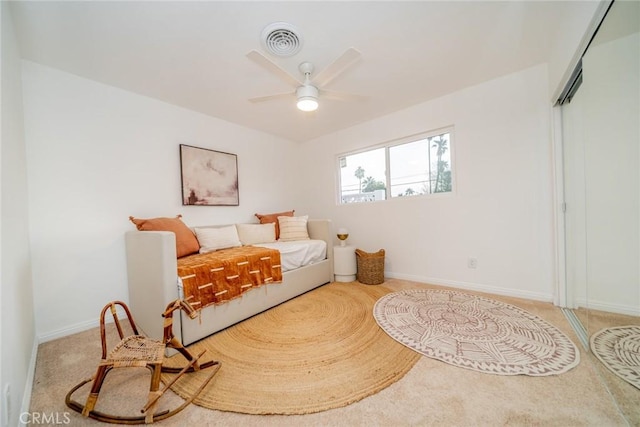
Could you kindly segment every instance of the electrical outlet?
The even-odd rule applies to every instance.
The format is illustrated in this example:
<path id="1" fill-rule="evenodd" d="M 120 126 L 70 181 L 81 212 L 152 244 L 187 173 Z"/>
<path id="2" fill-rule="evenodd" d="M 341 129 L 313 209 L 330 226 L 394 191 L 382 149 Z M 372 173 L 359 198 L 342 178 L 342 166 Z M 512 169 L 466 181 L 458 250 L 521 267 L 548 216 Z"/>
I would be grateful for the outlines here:
<path id="1" fill-rule="evenodd" d="M 476 269 L 477 267 L 477 262 L 478 264 L 477 258 L 473 257 L 469 257 L 468 260 L 468 268 L 472 269 Z"/>
<path id="2" fill-rule="evenodd" d="M 3 390 L 3 398 L 2 411 L 4 415 L 3 420 L 3 426 L 9 426 L 11 404 L 10 399 L 11 395 L 10 394 L 10 384 L 6 384 Z"/>

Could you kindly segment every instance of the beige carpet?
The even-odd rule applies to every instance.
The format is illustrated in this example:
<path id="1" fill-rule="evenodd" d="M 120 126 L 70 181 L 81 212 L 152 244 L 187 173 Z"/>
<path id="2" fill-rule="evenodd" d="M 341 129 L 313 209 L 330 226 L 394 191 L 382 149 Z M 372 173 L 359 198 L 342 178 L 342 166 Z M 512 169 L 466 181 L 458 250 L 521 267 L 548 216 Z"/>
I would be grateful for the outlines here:
<path id="1" fill-rule="evenodd" d="M 583 357 L 580 364 L 563 375 L 543 377 L 489 375 L 459 368 L 426 357 L 422 357 L 403 378 L 379 392 L 347 406 L 305 415 L 254 415 L 207 409 L 193 404 L 174 417 L 157 424 L 162 427 L 203 426 L 286 427 L 359 426 L 581 426 L 640 426 L 639 390 L 612 374 L 607 384 L 620 384 L 617 401 L 613 400 L 610 390 L 603 382 L 599 362 L 595 358 Z M 107 425 L 81 416 L 65 407 L 64 398 L 69 389 L 86 376 L 93 374 L 100 356 L 100 341 L 98 328 L 93 329 L 39 345 L 30 408 L 33 412 L 64 415 L 66 411 L 74 427 L 97 427 Z M 108 379 L 99 407 L 137 414 L 146 399 L 149 376 L 147 369 Z M 547 303 L 484 294 L 489 297 L 515 305 L 554 324 L 575 342 L 577 338 L 559 308 Z M 390 278 L 382 285 L 395 291 L 406 289 L 443 289 L 435 286 Z M 176 395 L 169 391 L 162 404 L 172 408 L 183 401 Z M 618 405 L 624 398 L 628 402 L 622 414 Z M 620 325 L 631 324 L 629 318 Z M 78 393 L 77 399 L 82 401 L 82 394 Z"/>
<path id="2" fill-rule="evenodd" d="M 590 341 L 590 347 L 596 357 L 612 372 L 640 390 L 640 326 L 622 326 L 620 327 L 612 327 L 603 329 L 591 336 Z"/>
<path id="3" fill-rule="evenodd" d="M 378 301 L 374 308 L 374 316 L 378 324 L 395 340 L 426 356 L 463 368 L 491 374 L 510 375 L 548 376 L 563 373 L 576 366 L 580 360 L 578 348 L 570 339 L 553 325 L 515 306 L 488 298 L 457 291 L 428 289 L 413 289 L 387 294 Z"/>
<path id="4" fill-rule="evenodd" d="M 209 352 L 206 357 L 221 361 L 222 365 L 213 382 L 196 398 L 195 403 L 208 408 L 252 414 L 305 414 L 344 406 L 376 393 L 398 380 L 408 372 L 421 356 L 392 340 L 377 325 L 371 313 L 375 302 L 391 290 L 383 286 L 368 286 L 357 283 L 332 283 L 307 293 L 216 334 L 189 347 L 195 355 L 205 349 Z M 186 375 L 171 388 L 182 397 L 190 396 L 206 376 L 205 372 L 197 375 Z M 166 366 L 179 366 L 184 364 L 184 357 L 179 355 L 167 360 Z M 163 380 L 168 381 L 173 377 L 165 373 Z"/>

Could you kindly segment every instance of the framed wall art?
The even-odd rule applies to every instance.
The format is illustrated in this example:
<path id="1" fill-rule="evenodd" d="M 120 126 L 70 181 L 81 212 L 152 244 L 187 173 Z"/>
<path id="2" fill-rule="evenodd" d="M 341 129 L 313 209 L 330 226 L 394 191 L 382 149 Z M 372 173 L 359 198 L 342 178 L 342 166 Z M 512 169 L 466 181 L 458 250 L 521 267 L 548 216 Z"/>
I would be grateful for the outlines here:
<path id="1" fill-rule="evenodd" d="M 180 144 L 182 199 L 182 205 L 221 206 L 239 206 L 239 198 L 237 155 L 228 153 Z"/>

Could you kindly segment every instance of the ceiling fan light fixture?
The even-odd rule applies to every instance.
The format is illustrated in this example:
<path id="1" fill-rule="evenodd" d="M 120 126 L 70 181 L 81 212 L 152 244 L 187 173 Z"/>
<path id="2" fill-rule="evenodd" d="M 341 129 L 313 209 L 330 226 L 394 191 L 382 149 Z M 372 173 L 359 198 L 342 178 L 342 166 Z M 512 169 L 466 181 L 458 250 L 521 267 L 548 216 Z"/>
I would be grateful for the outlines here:
<path id="1" fill-rule="evenodd" d="M 302 111 L 308 112 L 317 110 L 318 106 L 318 102 L 316 98 L 310 97 L 301 97 L 303 98 L 298 98 L 297 104 L 297 108 Z"/>
<path id="2" fill-rule="evenodd" d="M 302 111 L 315 111 L 318 107 L 318 89 L 311 85 L 305 85 L 299 87 L 296 92 L 297 100 L 297 108 Z"/>

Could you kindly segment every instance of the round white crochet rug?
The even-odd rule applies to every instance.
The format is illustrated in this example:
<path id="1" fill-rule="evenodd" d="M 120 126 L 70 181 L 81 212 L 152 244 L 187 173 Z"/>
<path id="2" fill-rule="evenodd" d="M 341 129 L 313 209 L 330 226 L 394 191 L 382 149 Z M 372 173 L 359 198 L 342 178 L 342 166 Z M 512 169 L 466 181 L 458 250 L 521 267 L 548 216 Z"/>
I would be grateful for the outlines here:
<path id="1" fill-rule="evenodd" d="M 374 307 L 374 316 L 379 326 L 395 340 L 424 355 L 456 366 L 481 372 L 502 375 L 515 375 L 544 376 L 563 373 L 577 365 L 580 360 L 578 348 L 565 334 L 546 321 L 515 306 L 487 298 L 455 291 L 427 289 L 412 289 L 387 294 L 378 300 Z"/>
<path id="2" fill-rule="evenodd" d="M 622 326 L 603 329 L 591 336 L 590 341 L 590 346 L 595 356 L 612 372 L 640 390 L 640 326 Z"/>

